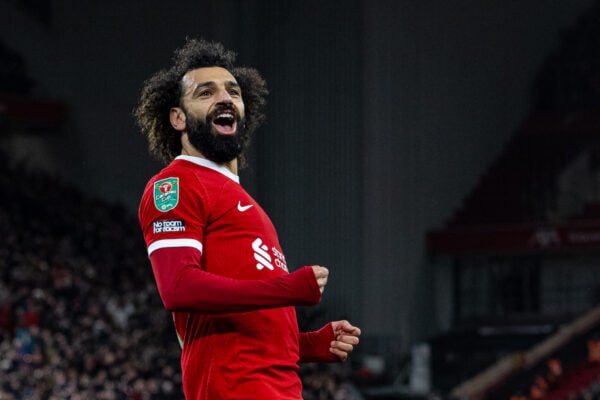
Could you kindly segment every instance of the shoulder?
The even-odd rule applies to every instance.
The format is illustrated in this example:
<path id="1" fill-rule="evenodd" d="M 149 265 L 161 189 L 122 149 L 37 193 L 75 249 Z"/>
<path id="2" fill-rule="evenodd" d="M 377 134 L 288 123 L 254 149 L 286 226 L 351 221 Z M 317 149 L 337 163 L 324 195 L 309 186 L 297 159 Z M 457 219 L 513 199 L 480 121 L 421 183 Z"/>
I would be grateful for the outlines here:
<path id="1" fill-rule="evenodd" d="M 198 168 L 194 168 L 183 163 L 174 161 L 149 180 L 144 191 L 144 196 L 153 193 L 158 194 L 165 191 L 189 192 L 191 190 L 201 187 L 206 183 L 206 179 L 202 175 L 202 170 Z"/>
<path id="2" fill-rule="evenodd" d="M 184 167 L 178 163 L 173 162 L 149 180 L 143 192 L 139 210 L 140 215 L 153 210 L 163 213 L 175 208 L 182 203 L 189 202 L 201 195 L 203 191 L 203 184 L 193 169 Z"/>

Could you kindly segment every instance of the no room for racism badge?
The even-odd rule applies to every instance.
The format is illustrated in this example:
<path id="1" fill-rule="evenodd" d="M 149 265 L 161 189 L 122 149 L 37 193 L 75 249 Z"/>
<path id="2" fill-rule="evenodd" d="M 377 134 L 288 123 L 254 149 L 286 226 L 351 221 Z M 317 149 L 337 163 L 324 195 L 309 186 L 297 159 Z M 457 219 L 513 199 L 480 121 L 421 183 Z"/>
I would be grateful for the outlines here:
<path id="1" fill-rule="evenodd" d="M 154 183 L 154 202 L 155 206 L 159 211 L 164 212 L 171 210 L 177 206 L 179 198 L 179 178 L 165 178 Z"/>

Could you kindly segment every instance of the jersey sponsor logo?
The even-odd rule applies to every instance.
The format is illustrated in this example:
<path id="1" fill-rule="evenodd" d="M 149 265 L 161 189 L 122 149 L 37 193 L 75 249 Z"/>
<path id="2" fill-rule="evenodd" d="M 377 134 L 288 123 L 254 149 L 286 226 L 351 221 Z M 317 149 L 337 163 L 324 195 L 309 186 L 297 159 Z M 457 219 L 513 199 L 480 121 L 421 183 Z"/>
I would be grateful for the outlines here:
<path id="1" fill-rule="evenodd" d="M 173 209 L 177 206 L 179 198 L 179 178 L 165 178 L 154 183 L 154 202 L 156 209 L 162 212 L 166 212 Z"/>
<path id="2" fill-rule="evenodd" d="M 274 247 L 271 250 L 274 257 L 271 257 L 268 246 L 264 244 L 261 238 L 256 238 L 252 244 L 252 248 L 254 251 L 254 258 L 257 262 L 256 267 L 259 270 L 266 268 L 270 270 L 274 270 L 274 265 L 288 272 L 286 261 L 285 263 L 285 256 L 279 250 Z"/>
<path id="3" fill-rule="evenodd" d="M 185 222 L 182 220 L 161 220 L 153 222 L 153 234 L 168 232 L 181 232 L 185 231 Z"/>
<path id="4" fill-rule="evenodd" d="M 242 206 L 241 201 L 239 201 L 237 207 L 237 208 L 240 212 L 244 212 L 253 207 L 253 204 L 250 204 Z"/>
<path id="5" fill-rule="evenodd" d="M 254 251 L 254 257 L 257 262 L 256 267 L 259 271 L 266 267 L 271 270 L 275 270 L 271 263 L 272 259 L 268 252 L 268 247 L 264 244 L 260 238 L 257 238 L 252 244 L 252 248 Z"/>
<path id="6" fill-rule="evenodd" d="M 274 247 L 271 250 L 275 257 L 275 265 L 280 268 L 288 272 L 288 270 L 284 254 Z"/>

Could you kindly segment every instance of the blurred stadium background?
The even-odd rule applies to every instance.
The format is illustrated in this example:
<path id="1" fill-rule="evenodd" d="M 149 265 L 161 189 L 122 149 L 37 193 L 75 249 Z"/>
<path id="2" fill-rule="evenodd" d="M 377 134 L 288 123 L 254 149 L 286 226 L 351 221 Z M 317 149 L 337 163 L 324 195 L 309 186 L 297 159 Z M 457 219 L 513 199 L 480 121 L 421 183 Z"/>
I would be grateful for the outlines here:
<path id="1" fill-rule="evenodd" d="M 71 0 L 0 0 L 0 262 L 0 400 L 29 399 L 181 399 L 177 341 L 168 315 L 158 299 L 136 217 L 137 202 L 147 179 L 161 167 L 150 156 L 130 117 L 142 82 L 153 72 L 168 65 L 172 52 L 188 36 L 219 41 L 238 52 L 239 63 L 259 68 L 270 86 L 268 121 L 254 139 L 249 168 L 241 173 L 242 182 L 271 215 L 291 266 L 319 263 L 329 267 L 332 275 L 321 306 L 298 310 L 301 327 L 312 330 L 333 319 L 347 318 L 363 329 L 362 343 L 349 361 L 339 365 L 304 365 L 301 370 L 306 399 L 600 399 L 600 0 L 498 2 L 486 1 L 307 0 L 301 2 L 270 0 L 79 2 Z"/>

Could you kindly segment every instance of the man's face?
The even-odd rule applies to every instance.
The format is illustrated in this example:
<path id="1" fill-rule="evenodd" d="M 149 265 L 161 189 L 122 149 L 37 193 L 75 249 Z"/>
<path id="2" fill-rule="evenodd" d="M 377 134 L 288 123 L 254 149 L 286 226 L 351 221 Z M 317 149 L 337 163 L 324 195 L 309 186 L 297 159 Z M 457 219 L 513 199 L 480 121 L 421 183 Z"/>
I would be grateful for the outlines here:
<path id="1" fill-rule="evenodd" d="M 235 79 L 226 69 L 218 67 L 208 67 L 190 71 L 182 78 L 183 88 L 182 104 L 186 119 L 186 129 L 190 143 L 207 158 L 218 163 L 228 162 L 236 158 L 242 150 L 238 137 L 244 128 L 244 105 L 239 87 Z"/>

